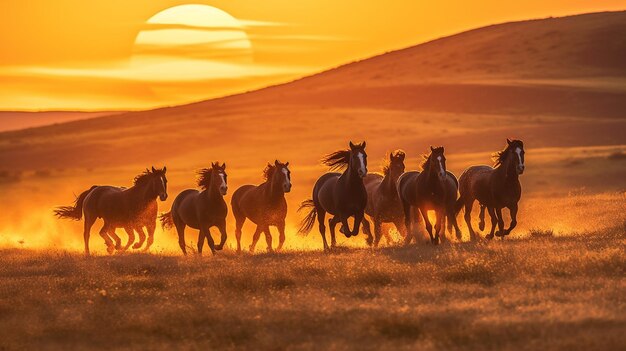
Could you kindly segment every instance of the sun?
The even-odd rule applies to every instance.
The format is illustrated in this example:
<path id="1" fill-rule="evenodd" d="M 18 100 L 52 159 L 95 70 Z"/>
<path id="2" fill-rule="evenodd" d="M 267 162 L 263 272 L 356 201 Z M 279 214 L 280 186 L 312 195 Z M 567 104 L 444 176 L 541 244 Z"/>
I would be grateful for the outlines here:
<path id="1" fill-rule="evenodd" d="M 205 60 L 224 61 L 252 60 L 252 45 L 243 25 L 236 18 L 224 11 L 208 5 L 189 4 L 168 8 L 152 16 L 137 36 L 134 44 L 133 55 Z"/>

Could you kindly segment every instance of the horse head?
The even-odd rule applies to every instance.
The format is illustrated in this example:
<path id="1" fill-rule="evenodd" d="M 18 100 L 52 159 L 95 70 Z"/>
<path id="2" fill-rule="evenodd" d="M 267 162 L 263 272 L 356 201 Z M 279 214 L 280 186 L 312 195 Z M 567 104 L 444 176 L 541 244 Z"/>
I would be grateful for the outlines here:
<path id="1" fill-rule="evenodd" d="M 211 180 L 212 184 L 219 187 L 219 191 L 222 196 L 226 195 L 228 190 L 227 179 L 227 175 L 225 171 L 226 167 L 226 163 L 219 164 L 219 162 L 212 163 L 211 168 L 212 171 L 211 174 L 212 179 Z"/>
<path id="2" fill-rule="evenodd" d="M 513 163 L 515 166 L 517 174 L 519 175 L 523 174 L 524 170 L 525 170 L 524 157 L 525 152 L 524 149 L 523 141 L 515 139 L 510 141 L 507 137 L 507 148 L 513 157 L 514 162 Z"/>
<path id="3" fill-rule="evenodd" d="M 441 181 L 445 180 L 447 175 L 446 168 L 446 159 L 444 153 L 444 147 L 442 146 L 434 148 L 435 147 L 430 146 L 431 153 L 428 159 L 430 166 L 430 172 L 436 172 L 438 177 Z"/>
<path id="4" fill-rule="evenodd" d="M 350 147 L 350 154 L 349 167 L 356 170 L 359 177 L 364 178 L 367 174 L 368 170 L 367 169 L 367 155 L 365 151 L 366 143 L 364 140 L 361 144 L 354 144 L 350 141 L 349 145 Z"/>
<path id="5" fill-rule="evenodd" d="M 290 193 L 292 185 L 291 180 L 291 173 L 288 167 L 290 162 L 283 163 L 276 159 L 273 165 L 268 164 L 268 167 L 273 167 L 272 177 L 271 181 L 273 186 L 280 187 L 284 193 Z"/>
<path id="6" fill-rule="evenodd" d="M 391 179 L 396 180 L 403 174 L 405 170 L 405 166 L 404 162 L 405 158 L 405 153 L 401 150 L 397 150 L 390 153 L 389 156 L 389 161 L 385 169 L 385 173 L 388 173 Z"/>
<path id="7" fill-rule="evenodd" d="M 153 192 L 153 195 L 158 196 L 161 201 L 164 201 L 168 199 L 167 188 L 166 168 L 164 165 L 163 169 L 157 169 L 154 167 L 151 168 L 151 172 L 149 171 L 147 172 L 151 175 L 150 184 L 151 188 Z"/>

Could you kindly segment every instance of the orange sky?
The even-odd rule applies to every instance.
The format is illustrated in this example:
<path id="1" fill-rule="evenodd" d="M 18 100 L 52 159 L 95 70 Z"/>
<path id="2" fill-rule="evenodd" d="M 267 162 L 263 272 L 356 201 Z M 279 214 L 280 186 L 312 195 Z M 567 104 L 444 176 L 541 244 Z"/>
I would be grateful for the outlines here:
<path id="1" fill-rule="evenodd" d="M 533 0 L 509 2 L 496 0 L 442 1 L 397 0 L 388 2 L 356 0 L 215 0 L 211 1 L 149 0 L 33 0 L 3 2 L 0 6 L 0 110 L 45 110 L 49 109 L 84 110 L 137 109 L 183 103 L 242 91 L 316 72 L 333 66 L 464 30 L 500 22 L 626 8 L 626 1 L 606 0 Z M 229 25 L 228 18 L 210 14 L 192 20 L 197 8 L 177 16 L 174 22 L 146 24 L 151 17 L 163 10 L 182 4 L 207 4 L 224 11 L 236 19 L 237 28 L 222 28 Z M 148 36 L 158 32 L 156 42 Z M 177 35 L 166 36 L 168 30 Z"/>

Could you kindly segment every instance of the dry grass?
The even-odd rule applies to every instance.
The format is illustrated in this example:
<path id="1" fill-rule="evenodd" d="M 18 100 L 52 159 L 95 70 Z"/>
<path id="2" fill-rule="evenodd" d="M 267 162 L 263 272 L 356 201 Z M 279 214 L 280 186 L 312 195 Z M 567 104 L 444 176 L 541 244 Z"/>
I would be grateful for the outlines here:
<path id="1" fill-rule="evenodd" d="M 602 233 L 568 237 L 531 236 L 527 239 L 446 245 L 374 250 L 362 249 L 345 249 L 329 254 L 317 252 L 291 252 L 282 254 L 236 255 L 226 252 L 214 257 L 187 257 L 135 254 L 87 259 L 78 254 L 50 251 L 0 250 L 0 349 L 248 349 L 582 349 L 621 349 L 625 347 L 626 310 L 624 300 L 626 256 L 624 252 L 625 235 L 622 227 Z"/>

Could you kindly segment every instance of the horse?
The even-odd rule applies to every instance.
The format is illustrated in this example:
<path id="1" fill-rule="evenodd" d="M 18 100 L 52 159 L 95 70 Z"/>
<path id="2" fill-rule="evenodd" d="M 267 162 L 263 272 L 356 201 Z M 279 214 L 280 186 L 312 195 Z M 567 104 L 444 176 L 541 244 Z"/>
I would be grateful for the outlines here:
<path id="1" fill-rule="evenodd" d="M 376 248 L 381 240 L 383 223 L 393 223 L 402 236 L 406 238 L 406 227 L 404 221 L 404 214 L 401 202 L 396 187 L 396 183 L 399 177 L 404 173 L 405 167 L 404 163 L 405 155 L 403 150 L 397 150 L 389 154 L 389 159 L 383 167 L 383 175 L 372 173 L 367 174 L 363 181 L 367 192 L 368 198 L 365 213 L 371 217 L 374 223 L 374 240 L 373 244 Z M 384 232 L 389 244 L 391 240 L 388 232 Z"/>
<path id="2" fill-rule="evenodd" d="M 405 239 L 405 245 L 409 245 L 413 237 L 417 240 L 414 232 L 411 228 L 411 211 L 415 209 L 415 222 L 419 222 L 419 213 L 423 217 L 431 242 L 436 245 L 441 240 L 445 240 L 445 232 L 440 232 L 446 220 L 455 228 L 457 239 L 461 239 L 461 233 L 454 216 L 455 205 L 457 197 L 458 182 L 453 174 L 446 170 L 446 160 L 443 147 L 431 148 L 430 155 L 424 155 L 424 160 L 421 166 L 423 172 L 415 171 L 407 172 L 401 175 L 397 183 L 397 188 L 404 212 L 405 224 L 408 233 Z M 431 224 L 427 214 L 427 210 L 434 210 L 436 214 L 435 235 L 433 236 Z"/>
<path id="3" fill-rule="evenodd" d="M 129 188 L 123 188 L 111 186 L 93 186 L 79 195 L 76 199 L 74 205 L 58 207 L 54 212 L 57 217 L 79 220 L 84 216 L 84 251 L 86 255 L 90 255 L 89 246 L 89 240 L 91 228 L 98 217 L 104 219 L 104 224 L 100 231 L 100 236 L 104 239 L 107 251 L 111 255 L 116 249 L 122 251 L 121 240 L 115 233 L 115 228 L 125 228 L 128 233 L 142 223 L 137 223 L 137 219 L 142 217 L 158 197 L 162 202 L 168 198 L 167 191 L 166 166 L 160 170 L 153 167 L 134 178 L 133 186 Z M 111 236 L 115 241 L 114 245 Z M 149 239 L 151 245 L 152 240 Z"/>
<path id="4" fill-rule="evenodd" d="M 278 251 L 282 250 L 285 239 L 285 220 L 287 213 L 287 205 L 285 194 L 291 192 L 291 173 L 289 169 L 289 162 L 282 163 L 276 159 L 273 165 L 268 163 L 263 172 L 264 182 L 258 186 L 252 185 L 244 185 L 236 190 L 231 199 L 231 207 L 236 220 L 236 226 L 237 252 L 241 252 L 241 242 L 242 228 L 247 218 L 257 225 L 249 251 L 253 253 L 262 231 L 265 235 L 268 251 L 272 253 L 272 238 L 269 227 L 274 226 L 278 229 L 279 237 Z"/>
<path id="5" fill-rule="evenodd" d="M 311 209 L 300 225 L 299 233 L 305 234 L 310 232 L 317 218 L 319 225 L 319 229 L 323 242 L 324 250 L 330 250 L 325 235 L 325 217 L 327 212 L 335 217 L 328 220 L 331 234 L 331 246 L 335 248 L 336 242 L 334 229 L 337 223 L 342 222 L 341 231 L 347 238 L 358 235 L 360 226 L 363 219 L 367 202 L 367 193 L 363 180 L 367 173 L 367 155 L 365 151 L 366 142 L 354 145 L 351 141 L 348 150 L 340 150 L 325 156 L 322 160 L 323 164 L 329 166 L 331 170 L 339 170 L 344 169 L 343 173 L 332 172 L 322 175 L 314 185 L 312 198 L 301 203 L 299 210 Z M 354 216 L 354 225 L 352 230 L 349 229 L 348 218 Z M 371 231 L 364 226 L 364 230 L 369 237 L 368 242 L 371 242 Z"/>
<path id="6" fill-rule="evenodd" d="M 226 164 L 219 165 L 219 162 L 215 162 L 208 168 L 199 170 L 197 184 L 202 190 L 188 189 L 181 192 L 175 199 L 169 212 L 160 215 L 160 220 L 164 229 L 175 227 L 178 235 L 179 245 L 184 255 L 187 255 L 185 239 L 185 228 L 188 226 L 199 231 L 197 246 L 198 253 L 202 254 L 205 238 L 213 255 L 217 251 L 222 250 L 227 238 L 226 225 L 226 218 L 228 211 L 227 205 L 224 199 L 228 189 L 227 183 Z M 216 246 L 210 232 L 210 227 L 217 227 L 221 235 L 220 243 Z"/>
<path id="7" fill-rule="evenodd" d="M 496 221 L 498 225 L 498 232 L 494 235 L 502 237 L 510 234 L 517 224 L 518 203 L 521 197 L 521 185 L 518 177 L 523 174 L 525 168 L 524 161 L 524 146 L 521 140 L 508 140 L 505 148 L 494 155 L 495 163 L 493 167 L 485 165 L 473 166 L 464 171 L 460 178 L 460 197 L 457 202 L 456 209 L 457 215 L 464 206 L 465 213 L 464 217 L 467 224 L 471 240 L 475 240 L 476 236 L 471 224 L 471 213 L 474 201 L 478 200 L 481 206 L 481 230 L 484 230 L 484 208 L 486 207 L 490 215 L 492 226 L 490 233 L 485 238 L 493 240 Z M 502 210 L 505 206 L 510 212 L 511 222 L 509 227 L 505 231 Z"/>

